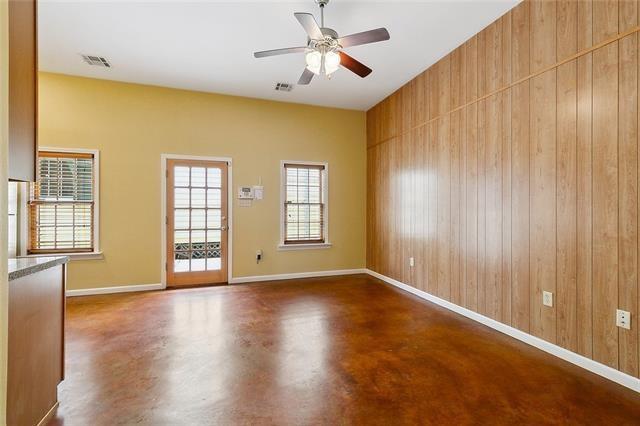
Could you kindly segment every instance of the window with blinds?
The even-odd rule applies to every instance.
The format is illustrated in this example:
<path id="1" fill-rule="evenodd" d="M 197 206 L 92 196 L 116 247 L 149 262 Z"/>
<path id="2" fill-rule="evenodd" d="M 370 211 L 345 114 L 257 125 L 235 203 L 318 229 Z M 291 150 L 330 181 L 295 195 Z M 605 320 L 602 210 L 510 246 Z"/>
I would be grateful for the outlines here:
<path id="1" fill-rule="evenodd" d="M 31 185 L 29 205 L 30 239 L 28 252 L 32 254 L 45 253 L 61 253 L 90 252 L 94 251 L 94 209 L 95 159 L 92 153 L 55 152 L 40 151 L 38 155 L 37 181 Z"/>
<path id="2" fill-rule="evenodd" d="M 325 170 L 323 165 L 288 164 L 284 164 L 285 181 L 284 228 L 284 244 L 325 243 L 324 208 L 325 204 L 323 183 Z"/>

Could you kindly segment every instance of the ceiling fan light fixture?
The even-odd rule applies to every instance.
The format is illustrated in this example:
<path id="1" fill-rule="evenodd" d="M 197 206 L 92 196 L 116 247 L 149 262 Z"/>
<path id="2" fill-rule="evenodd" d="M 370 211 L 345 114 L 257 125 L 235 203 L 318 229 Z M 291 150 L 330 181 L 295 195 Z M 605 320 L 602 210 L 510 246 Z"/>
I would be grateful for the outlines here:
<path id="1" fill-rule="evenodd" d="M 322 63 L 322 55 L 319 51 L 315 51 L 308 52 L 305 57 L 307 68 L 315 74 L 318 75 L 320 74 Z"/>
<path id="2" fill-rule="evenodd" d="M 306 54 L 305 59 L 307 67 L 310 71 L 317 75 L 324 74 L 329 76 L 339 69 L 340 61 L 340 57 L 338 53 L 334 51 L 321 52 L 321 51 L 314 50 Z"/>
<path id="3" fill-rule="evenodd" d="M 338 70 L 340 63 L 340 57 L 338 53 L 334 51 L 330 51 L 325 54 L 325 72 L 327 76 L 331 75 L 333 73 Z"/>

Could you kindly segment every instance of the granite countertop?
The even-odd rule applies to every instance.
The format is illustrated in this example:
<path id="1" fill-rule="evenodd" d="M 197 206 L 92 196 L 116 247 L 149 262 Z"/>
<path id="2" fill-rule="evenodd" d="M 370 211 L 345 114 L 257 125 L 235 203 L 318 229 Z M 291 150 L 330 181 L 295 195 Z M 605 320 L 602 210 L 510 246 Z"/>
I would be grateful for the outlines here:
<path id="1" fill-rule="evenodd" d="M 69 256 L 48 256 L 46 257 L 21 257 L 8 259 L 8 280 L 11 281 L 59 265 L 67 263 L 69 260 Z"/>

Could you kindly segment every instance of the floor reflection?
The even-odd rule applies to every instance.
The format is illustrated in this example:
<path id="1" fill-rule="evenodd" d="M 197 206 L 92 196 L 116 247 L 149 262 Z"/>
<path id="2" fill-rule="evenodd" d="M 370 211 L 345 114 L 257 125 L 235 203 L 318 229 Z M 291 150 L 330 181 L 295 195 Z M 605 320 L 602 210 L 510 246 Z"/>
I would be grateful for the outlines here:
<path id="1" fill-rule="evenodd" d="M 79 425 L 226 425 L 465 424 L 525 423 L 630 424 L 640 419 L 639 395 L 471 321 L 431 305 L 369 277 L 362 275 L 183 290 L 74 298 L 69 300 L 66 333 L 66 378 L 60 387 L 60 409 L 52 424 Z"/>

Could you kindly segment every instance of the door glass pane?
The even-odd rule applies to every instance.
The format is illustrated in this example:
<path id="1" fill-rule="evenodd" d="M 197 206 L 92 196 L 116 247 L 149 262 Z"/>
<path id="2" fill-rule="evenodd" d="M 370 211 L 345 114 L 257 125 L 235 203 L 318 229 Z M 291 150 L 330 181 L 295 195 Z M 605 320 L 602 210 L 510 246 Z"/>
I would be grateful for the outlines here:
<path id="1" fill-rule="evenodd" d="M 206 264 L 207 270 L 217 270 L 221 269 L 221 230 L 212 230 L 207 232 L 207 253 L 206 251 L 207 260 Z"/>
<path id="2" fill-rule="evenodd" d="M 221 189 L 208 189 L 207 192 L 207 207 L 212 208 L 221 208 Z"/>
<path id="3" fill-rule="evenodd" d="M 174 229 L 189 229 L 189 209 L 176 209 L 174 213 Z"/>
<path id="4" fill-rule="evenodd" d="M 201 167 L 192 167 L 191 170 L 191 186 L 194 187 L 204 187 L 205 185 L 205 168 Z"/>
<path id="5" fill-rule="evenodd" d="M 205 189 L 193 188 L 195 189 L 191 189 L 191 207 L 194 208 L 204 208 L 205 206 Z"/>
<path id="6" fill-rule="evenodd" d="M 189 231 L 174 231 L 174 251 L 185 251 L 189 250 Z"/>
<path id="7" fill-rule="evenodd" d="M 221 237 L 221 231 L 219 230 L 208 230 L 207 233 L 207 249 L 209 250 L 220 249 Z"/>
<path id="8" fill-rule="evenodd" d="M 203 251 L 194 251 L 192 252 L 191 253 L 191 271 L 204 271 L 206 268 L 205 252 Z"/>
<path id="9" fill-rule="evenodd" d="M 174 169 L 174 186 L 179 187 L 185 187 L 189 186 L 189 167 L 176 166 Z"/>
<path id="10" fill-rule="evenodd" d="M 220 188 L 222 185 L 221 173 L 221 169 L 217 168 L 208 168 L 207 171 L 207 186 L 210 187 Z"/>
<path id="11" fill-rule="evenodd" d="M 219 228 L 221 227 L 221 210 L 217 209 L 208 209 L 207 212 L 207 227 L 208 229 Z"/>
<path id="12" fill-rule="evenodd" d="M 174 231 L 174 272 L 187 272 L 189 269 L 189 260 L 190 256 L 189 249 L 189 231 Z"/>
<path id="13" fill-rule="evenodd" d="M 175 188 L 174 193 L 174 207 L 179 208 L 189 208 L 189 188 Z"/>
<path id="14" fill-rule="evenodd" d="M 221 268 L 221 260 L 219 252 L 217 256 L 218 257 L 211 256 L 207 258 L 206 265 L 206 269 L 209 270 L 220 270 Z M 211 253 L 213 252 L 209 252 L 207 253 Z"/>
<path id="15" fill-rule="evenodd" d="M 205 231 L 201 230 L 196 230 L 198 231 L 191 231 L 191 250 L 204 250 L 205 248 Z"/>
<path id="16" fill-rule="evenodd" d="M 190 263 L 189 256 L 189 252 L 175 252 L 174 259 L 174 272 L 188 272 Z"/>
<path id="17" fill-rule="evenodd" d="M 195 210 L 191 210 L 191 228 L 194 229 L 204 229 L 205 227 L 205 210 L 203 209 L 193 209 Z"/>

